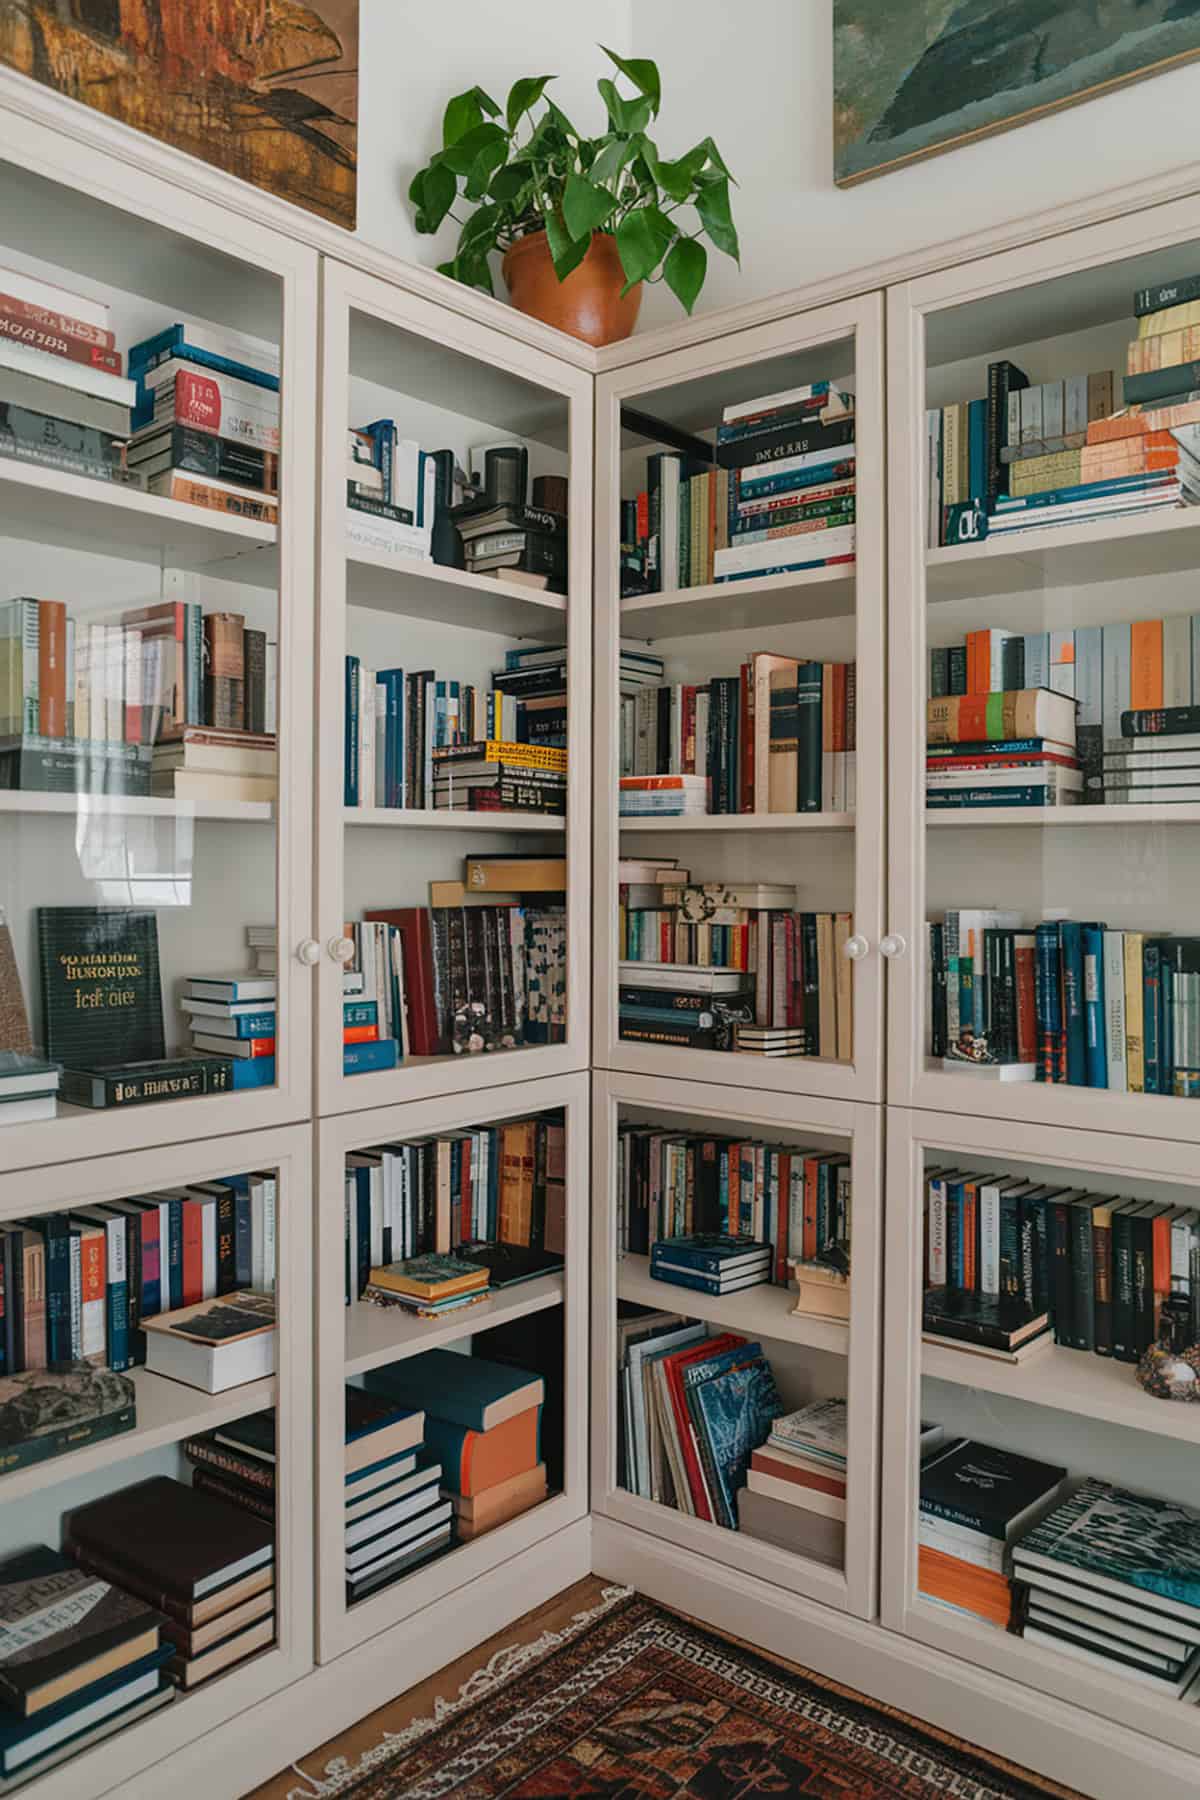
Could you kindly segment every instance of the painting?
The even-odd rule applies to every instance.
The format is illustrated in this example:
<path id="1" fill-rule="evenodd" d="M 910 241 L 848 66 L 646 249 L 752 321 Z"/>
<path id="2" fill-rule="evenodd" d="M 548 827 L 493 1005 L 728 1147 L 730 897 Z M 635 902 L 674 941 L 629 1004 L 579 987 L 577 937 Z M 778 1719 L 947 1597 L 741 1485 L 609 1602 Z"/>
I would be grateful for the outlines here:
<path id="1" fill-rule="evenodd" d="M 937 0 L 834 0 L 834 172 L 837 185 L 847 186 L 1165 70 L 1200 55 L 1200 0 Z"/>
<path id="2" fill-rule="evenodd" d="M 358 0 L 130 0 L 0 0 L 0 61 L 70 97 L 351 230 L 355 224 L 357 137 Z"/>

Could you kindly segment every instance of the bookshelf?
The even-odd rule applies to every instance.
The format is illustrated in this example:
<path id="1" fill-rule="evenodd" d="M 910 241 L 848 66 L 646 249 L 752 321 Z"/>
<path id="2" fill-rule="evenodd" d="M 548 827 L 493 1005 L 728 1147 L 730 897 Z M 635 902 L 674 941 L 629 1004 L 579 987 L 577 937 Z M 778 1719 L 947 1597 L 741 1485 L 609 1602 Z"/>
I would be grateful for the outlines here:
<path id="1" fill-rule="evenodd" d="M 444 1610 L 456 1593 L 534 1547 L 551 1559 L 563 1534 L 587 1515 L 588 1300 L 588 1080 L 576 1074 L 348 1114 L 326 1121 L 321 1132 L 317 1266 L 317 1531 L 325 1550 L 317 1569 L 317 1659 L 326 1664 L 393 1627 L 408 1630 L 417 1615 Z M 345 1385 L 433 1348 L 517 1361 L 512 1346 L 544 1341 L 555 1324 L 561 1329 L 561 1393 L 548 1379 L 541 1438 L 546 1454 L 550 1494 L 542 1503 L 411 1570 L 365 1598 L 348 1603 L 342 1553 L 345 1518 Z M 562 1270 L 495 1291 L 486 1301 L 429 1321 L 345 1295 L 344 1199 L 346 1155 L 379 1145 L 404 1145 L 483 1125 L 497 1125 L 561 1112 L 565 1137 L 565 1262 Z M 512 1337 L 510 1327 L 541 1322 L 538 1337 Z M 549 1462 L 561 1442 L 561 1480 Z"/>

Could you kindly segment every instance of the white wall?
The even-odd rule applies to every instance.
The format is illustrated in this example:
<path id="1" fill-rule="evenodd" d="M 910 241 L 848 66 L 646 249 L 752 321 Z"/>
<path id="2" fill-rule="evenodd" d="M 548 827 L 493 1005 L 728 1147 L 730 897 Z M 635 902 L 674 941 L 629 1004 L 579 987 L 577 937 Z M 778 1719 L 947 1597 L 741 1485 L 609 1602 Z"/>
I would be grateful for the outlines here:
<path id="1" fill-rule="evenodd" d="M 734 208 L 743 246 L 742 271 L 715 250 L 699 310 L 734 304 L 1171 169 L 1195 158 L 1195 118 L 1200 115 L 1200 63 L 843 192 L 832 181 L 832 0 L 590 0 L 527 0 L 507 9 L 487 0 L 417 6 L 413 0 L 361 0 L 360 235 L 401 256 L 428 266 L 446 258 L 455 238 L 453 226 L 432 240 L 415 235 L 405 195 L 411 175 L 440 141 L 440 115 L 447 97 L 478 80 L 501 102 L 516 75 L 561 71 L 556 91 L 583 128 L 602 117 L 594 80 L 607 68 L 597 43 L 656 58 L 662 67 L 666 97 L 658 137 L 670 155 L 712 132 L 739 180 Z M 674 298 L 661 286 L 645 296 L 642 327 L 679 316 Z"/>

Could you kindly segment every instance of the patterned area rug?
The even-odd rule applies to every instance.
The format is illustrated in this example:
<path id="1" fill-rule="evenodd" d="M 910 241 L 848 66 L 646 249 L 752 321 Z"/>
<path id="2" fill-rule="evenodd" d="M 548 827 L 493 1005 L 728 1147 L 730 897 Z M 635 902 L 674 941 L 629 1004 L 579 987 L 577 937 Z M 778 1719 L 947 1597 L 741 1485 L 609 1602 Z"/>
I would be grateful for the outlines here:
<path id="1" fill-rule="evenodd" d="M 466 1684 L 459 1698 L 372 1748 L 352 1768 L 336 1761 L 291 1791 L 296 1800 L 337 1795 L 352 1800 L 758 1800 L 932 1800 L 1042 1800 L 1068 1791 L 976 1753 L 970 1747 L 850 1692 L 760 1655 L 623 1590 L 607 1590 L 601 1605 L 578 1617 L 571 1629 L 497 1655 Z"/>

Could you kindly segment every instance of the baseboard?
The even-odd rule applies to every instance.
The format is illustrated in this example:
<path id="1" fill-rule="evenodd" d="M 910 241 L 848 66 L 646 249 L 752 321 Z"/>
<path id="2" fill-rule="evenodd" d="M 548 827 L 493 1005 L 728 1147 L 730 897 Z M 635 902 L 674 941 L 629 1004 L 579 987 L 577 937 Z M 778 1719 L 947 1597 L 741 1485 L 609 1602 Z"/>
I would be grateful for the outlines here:
<path id="1" fill-rule="evenodd" d="M 312 1671 L 277 1694 L 120 1786 L 121 1800 L 201 1800 L 244 1794 L 387 1702 L 438 1671 L 591 1572 L 590 1518 L 583 1518 L 427 1608 Z M 308 1793 L 308 1784 L 297 1779 L 297 1793 Z"/>
<path id="2" fill-rule="evenodd" d="M 1196 1759 L 1092 1713 L 1074 1708 L 891 1632 L 878 1623 L 865 1622 L 732 1569 L 699 1560 L 682 1549 L 632 1527 L 592 1515 L 593 1571 L 775 1654 L 785 1656 L 831 1678 L 1100 1800 L 1129 1800 L 1132 1795 L 1154 1795 L 1154 1800 L 1196 1800 L 1200 1779 Z"/>

